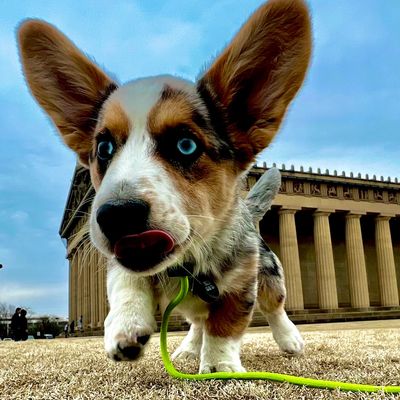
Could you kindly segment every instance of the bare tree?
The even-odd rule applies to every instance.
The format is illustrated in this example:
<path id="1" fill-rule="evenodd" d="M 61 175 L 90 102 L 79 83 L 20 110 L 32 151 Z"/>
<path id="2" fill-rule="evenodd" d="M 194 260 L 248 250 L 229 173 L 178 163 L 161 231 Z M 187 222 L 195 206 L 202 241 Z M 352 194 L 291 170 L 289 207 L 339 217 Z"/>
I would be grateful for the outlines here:
<path id="1" fill-rule="evenodd" d="M 4 319 L 11 318 L 11 317 L 14 313 L 16 308 L 17 307 L 13 305 L 8 303 L 2 302 L 0 302 L 0 319 Z"/>

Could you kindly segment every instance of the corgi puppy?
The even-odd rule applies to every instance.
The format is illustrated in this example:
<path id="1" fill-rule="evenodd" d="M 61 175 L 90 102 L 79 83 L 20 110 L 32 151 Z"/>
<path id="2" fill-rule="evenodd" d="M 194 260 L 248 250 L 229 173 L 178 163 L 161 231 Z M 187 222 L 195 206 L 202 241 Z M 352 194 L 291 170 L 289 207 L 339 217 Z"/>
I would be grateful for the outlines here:
<path id="1" fill-rule="evenodd" d="M 311 33 L 309 12 L 304 0 L 270 0 L 255 11 L 229 44 L 195 83 L 169 75 L 141 78 L 122 84 L 117 83 L 53 26 L 41 20 L 26 20 L 19 26 L 18 37 L 21 62 L 28 86 L 39 104 L 51 118 L 64 141 L 76 154 L 81 164 L 90 170 L 91 180 L 96 192 L 90 215 L 90 237 L 96 248 L 108 258 L 107 291 L 110 310 L 105 322 L 105 350 L 113 360 L 133 360 L 138 358 L 156 326 L 154 315 L 157 305 L 164 307 L 178 290 L 179 280 L 172 276 L 178 267 L 188 272 L 193 283 L 211 282 L 218 294 L 211 299 L 195 289 L 177 308 L 191 324 L 188 334 L 174 354 L 174 358 L 200 357 L 200 373 L 215 371 L 244 371 L 240 358 L 241 340 L 257 302 L 265 314 L 275 339 L 282 350 L 291 353 L 300 353 L 303 347 L 302 337 L 284 312 L 285 292 L 283 272 L 278 259 L 262 241 L 254 226 L 252 216 L 239 194 L 245 177 L 258 154 L 267 147 L 278 130 L 290 103 L 301 86 L 309 63 L 311 48 Z"/>

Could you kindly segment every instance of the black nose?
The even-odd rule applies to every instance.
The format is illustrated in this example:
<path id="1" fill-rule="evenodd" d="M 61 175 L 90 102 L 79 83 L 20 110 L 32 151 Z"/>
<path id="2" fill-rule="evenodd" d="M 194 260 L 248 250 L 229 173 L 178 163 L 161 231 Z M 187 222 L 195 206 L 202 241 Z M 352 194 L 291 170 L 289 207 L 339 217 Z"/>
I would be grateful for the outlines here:
<path id="1" fill-rule="evenodd" d="M 96 218 L 100 228 L 100 229 L 113 246 L 116 241 L 125 236 L 133 234 L 137 234 L 142 232 L 148 230 L 148 221 L 150 208 L 149 204 L 141 200 L 135 200 L 116 200 L 107 202 L 100 207 L 97 211 Z"/>

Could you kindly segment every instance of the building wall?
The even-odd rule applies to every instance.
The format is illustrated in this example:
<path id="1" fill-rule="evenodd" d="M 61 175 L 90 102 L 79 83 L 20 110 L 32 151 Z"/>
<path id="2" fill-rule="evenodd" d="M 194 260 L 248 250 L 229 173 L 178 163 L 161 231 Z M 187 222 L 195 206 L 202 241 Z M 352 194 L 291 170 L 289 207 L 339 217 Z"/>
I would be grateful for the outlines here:
<path id="1" fill-rule="evenodd" d="M 260 233 L 271 249 L 282 259 L 282 247 L 286 243 L 281 243 L 280 230 L 286 220 L 282 214 L 288 211 L 294 218 L 294 235 L 297 241 L 299 271 L 297 280 L 288 292 L 288 309 L 294 319 L 314 321 L 317 315 L 320 320 L 331 320 L 336 315 L 343 319 L 353 318 L 358 312 L 365 311 L 356 318 L 389 316 L 378 310 L 397 312 L 400 317 L 399 297 L 400 289 L 400 185 L 396 182 L 384 182 L 292 171 L 282 171 L 283 182 L 280 192 L 276 197 L 270 210 L 260 223 Z M 73 203 L 77 211 L 64 217 L 62 236 L 67 238 L 70 275 L 69 319 L 77 322 L 82 314 L 85 330 L 95 331 L 101 329 L 108 311 L 105 282 L 106 274 L 105 260 L 91 246 L 86 237 L 78 232 L 85 232 L 87 209 L 81 211 L 80 207 L 87 206 L 88 179 L 81 172 L 73 186 L 68 200 Z M 349 259 L 351 241 L 354 229 L 349 231 L 349 216 L 354 216 L 361 230 L 362 240 L 355 263 Z M 249 190 L 265 170 L 260 168 L 251 171 L 247 184 Z M 297 255 L 292 254 L 292 258 L 283 266 L 290 280 L 297 263 L 292 264 Z M 360 309 L 355 298 L 355 292 L 368 296 L 367 302 Z M 299 291 L 302 293 L 301 305 L 292 301 Z M 327 224 L 316 229 L 317 218 L 324 219 Z M 323 243 L 318 244 L 318 257 L 316 235 L 325 235 Z M 333 273 L 328 280 L 321 279 L 326 274 L 331 267 Z M 259 323 L 266 323 L 256 312 L 255 319 Z M 182 321 L 176 318 L 176 327 L 183 326 Z M 364 288 L 361 277 L 362 273 L 366 275 Z M 351 271 L 359 271 L 351 278 Z M 73 209 L 72 205 L 67 205 L 67 209 Z M 321 265 L 321 251 L 324 258 Z"/>

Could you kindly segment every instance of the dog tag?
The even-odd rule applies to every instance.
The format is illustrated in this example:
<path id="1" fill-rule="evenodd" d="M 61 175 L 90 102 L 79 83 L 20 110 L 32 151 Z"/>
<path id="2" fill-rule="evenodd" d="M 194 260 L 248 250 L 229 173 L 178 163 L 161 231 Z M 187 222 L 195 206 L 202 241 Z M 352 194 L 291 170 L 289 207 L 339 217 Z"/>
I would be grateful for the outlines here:
<path id="1" fill-rule="evenodd" d="M 208 303 L 212 303 L 218 300 L 219 296 L 219 292 L 218 288 L 214 282 L 206 276 L 197 276 L 193 281 L 193 290 L 192 288 L 193 293 L 199 297 L 204 301 Z"/>

